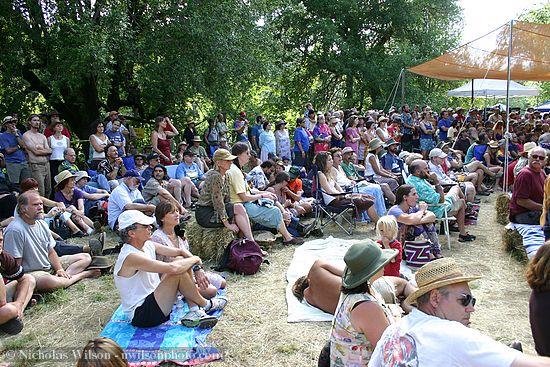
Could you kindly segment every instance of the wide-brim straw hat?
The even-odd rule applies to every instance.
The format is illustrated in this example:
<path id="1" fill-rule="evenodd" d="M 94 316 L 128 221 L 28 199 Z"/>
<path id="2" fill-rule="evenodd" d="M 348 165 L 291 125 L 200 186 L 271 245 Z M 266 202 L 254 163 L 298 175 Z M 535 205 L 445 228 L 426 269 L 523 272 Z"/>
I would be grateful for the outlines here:
<path id="1" fill-rule="evenodd" d="M 521 152 L 522 154 L 527 155 L 529 152 L 537 147 L 537 144 L 534 142 L 528 142 L 524 144 L 524 148 L 523 152 Z"/>
<path id="2" fill-rule="evenodd" d="M 72 177 L 76 177 L 76 175 L 71 173 L 69 170 L 64 170 L 54 177 L 54 179 L 56 183 L 55 187 L 57 188 L 62 182 Z"/>
<path id="3" fill-rule="evenodd" d="M 418 290 L 409 295 L 406 299 L 405 302 L 412 304 L 421 296 L 435 289 L 444 287 L 448 285 L 472 281 L 482 278 L 478 276 L 465 275 L 455 261 L 450 258 L 443 258 L 441 259 L 434 260 L 421 267 L 415 275 L 415 279 L 418 287 Z"/>
<path id="4" fill-rule="evenodd" d="M 380 246 L 370 239 L 353 244 L 347 251 L 344 257 L 346 265 L 342 278 L 342 283 L 345 288 L 350 289 L 354 288 L 364 283 L 373 276 L 398 254 L 398 250 L 394 249 L 381 249 Z"/>
<path id="5" fill-rule="evenodd" d="M 375 138 L 371 140 L 369 144 L 369 151 L 373 151 L 379 148 L 380 147 L 382 147 L 384 143 L 378 138 Z"/>
<path id="6" fill-rule="evenodd" d="M 495 149 L 499 147 L 499 145 L 497 141 L 496 141 L 493 140 L 489 142 L 488 145 L 490 148 Z"/>

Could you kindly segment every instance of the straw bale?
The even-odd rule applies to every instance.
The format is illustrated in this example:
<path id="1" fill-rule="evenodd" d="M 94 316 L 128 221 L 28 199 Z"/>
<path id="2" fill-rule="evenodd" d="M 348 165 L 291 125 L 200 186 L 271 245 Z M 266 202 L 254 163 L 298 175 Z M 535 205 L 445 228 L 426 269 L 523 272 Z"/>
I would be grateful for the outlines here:
<path id="1" fill-rule="evenodd" d="M 509 212 L 510 198 L 507 193 L 502 193 L 497 196 L 495 204 L 496 210 L 496 222 L 500 224 L 504 225 L 508 224 L 509 220 Z"/>
<path id="2" fill-rule="evenodd" d="M 193 254 L 200 257 L 204 261 L 218 263 L 222 256 L 225 248 L 232 240 L 236 238 L 233 232 L 224 227 L 220 228 L 206 228 L 199 225 L 193 217 L 188 223 L 185 228 L 186 232 L 186 236 L 189 243 L 190 249 Z"/>
<path id="3" fill-rule="evenodd" d="M 512 230 L 504 228 L 502 234 L 502 244 L 505 251 L 510 253 L 512 257 L 520 262 L 524 263 L 528 261 L 527 255 L 524 248 L 523 243 L 523 238 L 516 230 Z"/>

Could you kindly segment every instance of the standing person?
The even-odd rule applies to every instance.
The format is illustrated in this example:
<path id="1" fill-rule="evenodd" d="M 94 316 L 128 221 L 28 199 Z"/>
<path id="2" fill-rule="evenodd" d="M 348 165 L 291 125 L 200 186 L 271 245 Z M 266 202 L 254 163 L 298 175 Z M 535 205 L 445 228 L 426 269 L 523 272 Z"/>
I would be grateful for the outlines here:
<path id="1" fill-rule="evenodd" d="M 246 143 L 238 142 L 232 148 L 232 155 L 236 156 L 232 164 L 227 173 L 227 177 L 230 185 L 230 197 L 232 203 L 242 203 L 246 210 L 248 215 L 252 221 L 269 228 L 277 229 L 283 238 L 283 244 L 288 245 L 300 245 L 304 242 L 302 238 L 292 237 L 285 224 L 285 220 L 290 221 L 290 215 L 283 216 L 284 210 L 277 201 L 274 194 L 257 190 L 251 190 L 247 184 L 241 167 L 248 162 L 250 154 L 250 149 Z M 258 199 L 270 199 L 272 203 L 264 202 L 271 205 L 262 205 L 258 204 Z"/>
<path id="2" fill-rule="evenodd" d="M 465 275 L 455 261 L 449 258 L 435 260 L 423 266 L 416 272 L 415 276 L 419 289 L 407 297 L 406 302 L 417 305 L 409 314 L 385 330 L 372 354 L 368 367 L 397 366 L 444 366 L 448 367 L 481 366 L 523 367 L 536 366 L 550 366 L 550 359 L 546 358 L 529 356 L 496 341 L 469 327 L 471 315 L 475 310 L 476 299 L 473 297 L 468 283 L 481 277 Z"/>
<path id="3" fill-rule="evenodd" d="M 386 116 L 381 116 L 378 120 L 378 127 L 376 130 L 377 137 L 383 142 L 385 143 L 390 139 L 390 135 L 388 131 L 387 124 L 389 120 Z"/>
<path id="4" fill-rule="evenodd" d="M 442 109 L 440 118 L 438 123 L 439 133 L 439 140 L 442 141 L 447 141 L 449 140 L 448 135 L 448 131 L 452 124 L 452 122 L 449 116 L 449 112 L 447 110 L 443 110 Z"/>
<path id="5" fill-rule="evenodd" d="M 136 210 L 128 210 L 121 214 L 119 220 L 119 231 L 124 244 L 118 257 L 113 272 L 115 285 L 120 295 L 123 311 L 131 320 L 132 325 L 136 327 L 152 327 L 168 321 L 178 291 L 183 295 L 190 307 L 189 312 L 184 315 L 181 322 L 184 326 L 189 327 L 209 328 L 214 326 L 218 320 L 213 316 L 209 316 L 207 312 L 223 309 L 228 300 L 223 297 L 216 297 L 208 301 L 200 295 L 198 288 L 193 279 L 193 272 L 202 269 L 202 263 L 199 257 L 193 256 L 167 263 L 156 260 L 156 255 L 175 257 L 188 255 L 180 248 L 173 248 L 150 241 L 151 235 L 151 226 L 155 220 Z M 163 275 L 161 281 L 159 274 Z"/>
<path id="6" fill-rule="evenodd" d="M 239 142 L 245 142 L 246 144 L 250 144 L 249 140 L 248 139 L 248 127 L 249 123 L 247 119 L 246 118 L 246 112 L 242 111 L 241 111 L 238 118 L 236 119 L 234 123 L 234 127 L 236 135 L 236 141 Z"/>
<path id="7" fill-rule="evenodd" d="M 214 119 L 210 118 L 208 120 L 208 127 L 205 131 L 203 136 L 205 144 L 208 148 L 208 155 L 211 157 L 219 146 L 219 140 L 221 135 L 217 126 Z"/>
<path id="8" fill-rule="evenodd" d="M 332 116 L 329 120 L 329 125 L 331 133 L 331 139 L 330 148 L 335 147 L 340 148 L 342 147 L 344 142 L 343 138 L 342 129 L 340 128 L 340 124 L 341 120 L 337 117 L 336 116 Z"/>
<path id="9" fill-rule="evenodd" d="M 92 169 L 96 170 L 100 162 L 105 159 L 106 149 L 110 142 L 108 136 L 104 133 L 105 127 L 104 122 L 97 120 L 93 125 L 93 129 L 94 133 L 89 137 L 90 147 L 89 161 Z"/>
<path id="10" fill-rule="evenodd" d="M 59 114 L 56 110 L 52 110 L 48 115 L 49 119 L 49 123 L 48 126 L 44 129 L 43 133 L 47 138 L 55 133 L 55 127 L 58 123 L 62 121 Z M 62 130 L 62 135 L 63 135 L 70 139 L 71 135 L 68 129 L 64 126 Z"/>
<path id="11" fill-rule="evenodd" d="M 542 356 L 550 356 L 550 318 L 548 314 L 550 307 L 550 281 L 547 276 L 550 272 L 550 243 L 548 240 L 544 245 L 539 248 L 534 258 L 530 261 L 526 275 L 528 283 L 532 290 L 529 301 L 529 317 L 533 339 L 535 344 L 535 349 L 538 354 Z"/>
<path id="12" fill-rule="evenodd" d="M 67 149 L 70 148 L 70 139 L 63 135 L 62 131 L 64 127 L 62 122 L 59 122 L 54 125 L 54 134 L 47 138 L 49 147 L 52 151 L 50 158 L 50 176 L 52 184 L 52 188 L 55 184 L 53 178 L 60 172 L 59 169 L 65 158 L 64 156 Z"/>
<path id="13" fill-rule="evenodd" d="M 330 149 L 331 133 L 330 128 L 326 122 L 325 118 L 319 119 L 313 130 L 314 144 L 314 153 L 316 154 L 320 152 L 326 152 Z"/>
<path id="14" fill-rule="evenodd" d="M 306 128 L 306 123 L 304 118 L 297 118 L 296 123 L 296 128 L 294 134 L 294 156 L 293 163 L 294 165 L 309 168 L 308 153 L 310 149 L 310 138 L 311 136 L 309 132 Z"/>
<path id="15" fill-rule="evenodd" d="M 125 148 L 126 142 L 124 136 L 121 131 L 121 123 L 118 119 L 112 122 L 110 129 L 107 129 L 105 132 L 112 144 L 117 148 L 119 157 L 123 157 L 127 154 Z"/>
<path id="16" fill-rule="evenodd" d="M 261 153 L 259 158 L 263 161 L 267 161 L 270 154 L 275 155 L 276 153 L 276 141 L 275 136 L 272 130 L 272 124 L 266 120 L 263 124 L 263 131 L 260 135 L 258 145 Z"/>
<path id="17" fill-rule="evenodd" d="M 275 140 L 276 138 L 276 153 L 279 158 L 285 157 L 291 157 L 291 145 L 289 133 L 286 127 L 287 123 L 283 120 L 281 120 L 276 123 Z"/>
<path id="18" fill-rule="evenodd" d="M 267 120 L 262 115 L 258 115 L 255 119 L 255 124 L 249 127 L 248 132 L 248 137 L 252 150 L 259 154 L 261 152 L 261 148 L 259 144 L 260 137 L 264 130 L 263 125 Z"/>
<path id="19" fill-rule="evenodd" d="M 183 135 L 183 139 L 188 145 L 192 145 L 192 140 L 193 142 L 194 137 L 198 135 L 198 133 L 195 126 L 195 122 L 192 117 L 188 117 L 186 121 L 186 127 L 184 130 Z"/>
<path id="20" fill-rule="evenodd" d="M 170 118 L 163 116 L 158 116 L 155 120 L 155 129 L 151 133 L 151 142 L 153 151 L 160 155 L 161 164 L 166 165 L 172 165 L 172 156 L 170 150 L 171 138 L 179 134 L 178 130 L 172 125 Z M 169 127 L 171 131 L 164 131 Z M 191 140 L 194 138 L 192 136 Z"/>
<path id="21" fill-rule="evenodd" d="M 22 135 L 16 128 L 17 119 L 7 115 L 3 120 L 3 125 L 6 130 L 4 133 L 0 134 L 0 148 L 4 156 L 6 165 L 7 175 L 10 181 L 17 186 L 25 179 L 31 177 L 31 171 L 28 165 L 24 150 L 25 147 L 22 139 Z"/>
<path id="22" fill-rule="evenodd" d="M 431 112 L 425 111 L 421 113 L 421 121 L 419 122 L 420 134 L 420 147 L 422 155 L 424 160 L 427 160 L 429 152 L 436 146 L 434 138 L 435 130 L 432 124 L 431 119 Z"/>
<path id="23" fill-rule="evenodd" d="M 228 133 L 229 129 L 226 123 L 226 121 L 225 117 L 222 113 L 218 113 L 215 120 L 215 124 L 220 134 L 220 141 L 222 137 L 223 138 L 228 138 Z"/>
<path id="24" fill-rule="evenodd" d="M 393 322 L 393 318 L 382 297 L 371 285 L 375 281 L 382 276 L 384 266 L 397 255 L 397 251 L 393 249 L 383 250 L 371 240 L 368 239 L 350 246 L 343 259 L 346 264 L 342 278 L 342 285 L 340 299 L 333 319 L 330 338 L 330 367 L 359 366 L 366 366 L 384 330 Z"/>
<path id="25" fill-rule="evenodd" d="M 346 129 L 345 140 L 345 145 L 346 147 L 350 147 L 354 152 L 358 152 L 359 150 L 359 142 L 361 139 L 358 128 L 357 127 L 357 123 L 358 119 L 356 118 L 350 118 L 350 120 Z"/>
<path id="26" fill-rule="evenodd" d="M 45 136 L 38 131 L 41 123 L 40 117 L 37 115 L 31 115 L 28 120 L 30 130 L 29 130 L 23 134 L 22 139 L 27 151 L 30 169 L 33 177 L 38 181 L 40 195 L 46 197 L 50 197 L 52 191 L 50 174 L 49 159 L 52 151 Z"/>
<path id="27" fill-rule="evenodd" d="M 402 112 L 400 117 L 401 119 L 401 133 L 402 133 L 400 142 L 401 142 L 402 149 L 409 152 L 413 152 L 413 138 L 415 129 L 412 117 L 409 106 L 406 104 L 401 107 Z"/>

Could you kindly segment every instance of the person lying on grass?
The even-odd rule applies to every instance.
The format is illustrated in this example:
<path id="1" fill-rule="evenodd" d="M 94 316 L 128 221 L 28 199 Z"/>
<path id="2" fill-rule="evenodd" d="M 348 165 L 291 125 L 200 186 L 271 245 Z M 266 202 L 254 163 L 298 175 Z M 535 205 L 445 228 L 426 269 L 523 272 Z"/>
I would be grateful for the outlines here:
<path id="1" fill-rule="evenodd" d="M 225 297 L 215 297 L 208 300 L 202 297 L 193 278 L 193 273 L 202 269 L 202 264 L 199 257 L 193 256 L 175 260 L 169 263 L 156 260 L 157 255 L 172 257 L 186 256 L 187 252 L 180 248 L 173 248 L 150 241 L 151 237 L 151 228 L 154 218 L 145 215 L 141 212 L 136 210 L 127 210 L 120 215 L 118 221 L 119 234 L 124 243 L 116 262 L 114 269 L 114 281 L 120 295 L 123 311 L 131 320 L 132 325 L 138 327 L 154 327 L 167 321 L 179 291 L 185 298 L 190 307 L 189 312 L 184 315 L 181 321 L 184 326 L 189 327 L 211 328 L 217 323 L 217 318 L 206 313 L 223 309 L 228 301 Z M 207 284 L 199 284 L 203 289 Z M 162 280 L 158 275 L 162 273 Z"/>

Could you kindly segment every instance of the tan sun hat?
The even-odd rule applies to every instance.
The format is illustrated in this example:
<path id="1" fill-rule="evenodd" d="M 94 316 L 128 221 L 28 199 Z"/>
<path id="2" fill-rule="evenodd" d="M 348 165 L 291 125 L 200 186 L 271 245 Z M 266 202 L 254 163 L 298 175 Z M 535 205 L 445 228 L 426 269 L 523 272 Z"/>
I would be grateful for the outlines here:
<path id="1" fill-rule="evenodd" d="M 64 170 L 54 177 L 54 180 L 56 183 L 55 187 L 57 188 L 62 182 L 72 177 L 76 177 L 76 175 L 71 173 L 69 170 Z"/>
<path id="2" fill-rule="evenodd" d="M 228 150 L 221 148 L 220 148 L 216 150 L 213 156 L 213 161 L 216 162 L 222 160 L 227 161 L 231 161 L 238 157 L 231 154 Z"/>
<path id="3" fill-rule="evenodd" d="M 373 151 L 384 145 L 380 139 L 379 138 L 375 138 L 371 140 L 369 144 L 369 151 Z"/>
<path id="4" fill-rule="evenodd" d="M 522 153 L 527 153 L 527 154 L 532 150 L 537 147 L 537 144 L 534 142 L 528 142 L 524 144 L 524 149 Z"/>
<path id="5" fill-rule="evenodd" d="M 482 278 L 479 276 L 471 276 L 465 275 L 454 260 L 450 258 L 444 258 L 440 259 L 434 260 L 421 267 L 415 275 L 415 279 L 419 289 L 408 296 L 405 301 L 410 304 L 415 303 L 416 299 L 432 290 L 453 284 L 473 281 Z"/>

